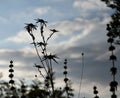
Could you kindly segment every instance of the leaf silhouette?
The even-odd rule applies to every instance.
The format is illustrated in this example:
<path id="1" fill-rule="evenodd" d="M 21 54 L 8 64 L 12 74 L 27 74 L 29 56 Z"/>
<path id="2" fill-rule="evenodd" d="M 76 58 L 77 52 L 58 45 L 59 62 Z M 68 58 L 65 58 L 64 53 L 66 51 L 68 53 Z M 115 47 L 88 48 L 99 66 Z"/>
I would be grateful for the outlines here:
<path id="1" fill-rule="evenodd" d="M 38 42 L 37 45 L 40 46 L 46 46 L 47 44 L 42 42 Z"/>
<path id="2" fill-rule="evenodd" d="M 50 31 L 54 32 L 50 34 L 46 41 L 47 42 L 52 36 L 55 32 L 60 32 L 55 29 L 50 29 Z"/>
<path id="3" fill-rule="evenodd" d="M 55 61 L 57 64 L 58 62 L 56 60 L 56 58 L 59 59 L 56 55 L 50 55 L 52 54 L 45 56 L 44 57 L 43 61 L 47 59 Z"/>
<path id="4" fill-rule="evenodd" d="M 36 28 L 37 26 L 31 23 L 24 23 L 26 24 L 25 28 L 28 32 L 34 41 L 35 39 L 35 38 L 33 34 L 32 35 L 32 31 L 38 29 Z"/>
<path id="5" fill-rule="evenodd" d="M 30 33 L 32 31 L 37 29 L 37 26 L 31 23 L 25 23 L 26 25 L 24 28 Z"/>
<path id="6" fill-rule="evenodd" d="M 37 64 L 36 63 L 34 67 L 39 68 L 45 68 L 42 66 Z"/>
<path id="7" fill-rule="evenodd" d="M 42 19 L 37 18 L 36 20 L 35 18 L 36 22 L 36 23 L 40 23 L 41 25 L 42 26 L 46 26 L 46 22 L 47 24 L 48 22 Z"/>
<path id="8" fill-rule="evenodd" d="M 53 33 L 58 32 L 60 32 L 58 30 L 54 29 L 50 29 L 50 31 L 55 32 Z"/>

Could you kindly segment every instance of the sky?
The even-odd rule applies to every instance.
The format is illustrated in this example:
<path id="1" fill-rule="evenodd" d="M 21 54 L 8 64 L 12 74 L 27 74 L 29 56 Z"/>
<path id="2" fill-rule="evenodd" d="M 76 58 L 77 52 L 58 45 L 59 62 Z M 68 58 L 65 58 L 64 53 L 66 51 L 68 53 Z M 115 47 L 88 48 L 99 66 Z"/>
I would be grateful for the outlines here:
<path id="1" fill-rule="evenodd" d="M 33 67 L 34 63 L 38 62 L 37 56 L 33 46 L 30 44 L 32 40 L 24 28 L 26 23 L 35 23 L 35 19 L 40 18 L 48 21 L 47 26 L 46 32 L 47 32 L 45 36 L 48 36 L 49 29 L 55 29 L 59 31 L 50 39 L 49 44 L 49 51 L 56 54 L 60 59 L 58 60 L 59 64 L 55 64 L 54 66 L 56 81 L 56 86 L 64 85 L 63 80 L 63 66 L 64 59 L 68 59 L 68 72 L 69 70 L 68 76 L 71 80 L 73 84 L 72 84 L 75 94 L 74 98 L 78 98 L 79 86 L 81 75 L 82 61 L 82 57 L 81 53 L 84 53 L 84 66 L 83 77 L 80 94 L 81 98 L 85 97 L 88 98 L 94 97 L 93 92 L 93 86 L 96 85 L 99 92 L 99 96 L 103 98 L 110 97 L 111 93 L 109 91 L 109 84 L 111 80 L 112 82 L 112 77 L 110 71 L 111 63 L 109 60 L 110 53 L 108 51 L 109 44 L 107 42 L 106 29 L 106 25 L 110 20 L 110 16 L 113 12 L 111 9 L 107 8 L 105 4 L 99 0 L 0 0 L 0 66 L 1 80 L 9 81 L 8 75 L 9 75 L 8 68 L 10 60 L 14 60 L 15 79 L 16 81 L 20 79 L 24 79 L 28 82 L 35 78 L 35 74 L 39 75 L 38 71 Z M 120 48 L 118 46 L 115 53 L 118 58 L 116 62 L 116 66 L 118 67 L 118 71 L 120 71 L 120 61 L 119 63 L 120 55 L 119 57 L 120 52 Z M 120 77 L 118 73 L 117 77 L 118 82 L 120 85 Z M 120 86 L 119 85 L 117 94 L 120 90 Z M 42 77 L 37 77 L 40 79 Z"/>

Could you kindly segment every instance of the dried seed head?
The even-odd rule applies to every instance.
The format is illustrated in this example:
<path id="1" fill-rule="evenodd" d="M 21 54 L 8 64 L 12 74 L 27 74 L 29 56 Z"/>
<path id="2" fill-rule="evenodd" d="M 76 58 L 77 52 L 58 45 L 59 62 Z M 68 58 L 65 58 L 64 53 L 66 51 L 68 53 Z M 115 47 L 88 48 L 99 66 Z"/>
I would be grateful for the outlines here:
<path id="1" fill-rule="evenodd" d="M 12 64 L 13 62 L 11 59 L 10 63 Z"/>
<path id="2" fill-rule="evenodd" d="M 110 58 L 110 60 L 117 60 L 117 57 L 115 55 L 111 55 Z"/>
<path id="3" fill-rule="evenodd" d="M 11 68 L 14 66 L 11 64 L 8 66 Z"/>
<path id="4" fill-rule="evenodd" d="M 13 69 L 9 69 L 9 72 L 14 72 L 14 70 Z"/>
<path id="5" fill-rule="evenodd" d="M 65 64 L 64 69 L 67 69 L 67 66 Z"/>
<path id="6" fill-rule="evenodd" d="M 64 79 L 65 83 L 70 79 L 66 78 Z"/>
<path id="7" fill-rule="evenodd" d="M 10 80 L 9 82 L 10 84 L 14 84 L 14 80 Z"/>
<path id="8" fill-rule="evenodd" d="M 117 98 L 117 95 L 113 94 L 112 96 L 111 94 L 111 98 Z"/>
<path id="9" fill-rule="evenodd" d="M 66 66 L 67 62 L 67 59 L 65 59 L 64 63 Z"/>
<path id="10" fill-rule="evenodd" d="M 9 77 L 12 78 L 15 76 L 13 74 L 9 74 Z"/>
<path id="11" fill-rule="evenodd" d="M 15 87 L 12 86 L 10 89 L 11 90 L 15 90 Z"/>
<path id="12" fill-rule="evenodd" d="M 65 88 L 65 90 L 69 91 L 67 90 L 71 89 L 67 86 Z"/>
<path id="13" fill-rule="evenodd" d="M 111 51 L 115 50 L 115 47 L 111 45 L 109 48 L 109 51 Z"/>
<path id="14" fill-rule="evenodd" d="M 114 42 L 113 38 L 108 38 L 107 42 L 108 40 L 108 43 L 113 43 Z"/>
<path id="15" fill-rule="evenodd" d="M 98 88 L 95 86 L 92 88 L 95 90 Z"/>

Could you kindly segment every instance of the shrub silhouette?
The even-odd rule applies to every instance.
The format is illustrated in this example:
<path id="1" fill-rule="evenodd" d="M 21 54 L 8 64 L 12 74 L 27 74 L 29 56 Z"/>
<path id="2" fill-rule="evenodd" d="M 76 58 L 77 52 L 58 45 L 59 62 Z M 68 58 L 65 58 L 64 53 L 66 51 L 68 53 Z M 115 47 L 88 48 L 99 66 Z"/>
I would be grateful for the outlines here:
<path id="1" fill-rule="evenodd" d="M 108 25 L 107 23 L 107 32 L 108 30 L 107 36 L 113 39 L 114 43 L 119 44 L 120 46 L 120 28 L 119 30 L 120 26 L 120 19 L 119 21 L 120 17 L 120 4 L 119 0 L 100 0 L 104 2 L 105 2 L 108 7 L 113 9 L 114 11 L 115 12 L 111 15 L 111 19 L 112 19 L 109 23 Z"/>
<path id="2" fill-rule="evenodd" d="M 65 81 L 66 86 L 63 90 L 63 91 L 60 89 L 59 91 L 58 89 L 56 90 L 54 86 L 55 85 L 54 80 L 55 77 L 54 76 L 53 62 L 56 62 L 54 63 L 58 64 L 57 58 L 58 59 L 60 58 L 54 53 L 48 52 L 47 48 L 48 46 L 48 42 L 52 37 L 54 34 L 58 32 L 58 30 L 54 29 L 50 29 L 50 33 L 51 32 L 47 38 L 45 35 L 44 28 L 45 28 L 48 26 L 46 25 L 47 21 L 37 18 L 39 19 L 35 19 L 37 24 L 39 25 L 35 25 L 31 23 L 27 23 L 25 27 L 25 28 L 30 36 L 32 40 L 31 44 L 33 44 L 35 49 L 40 62 L 40 64 L 36 64 L 35 62 L 34 68 L 35 66 L 38 70 L 38 71 L 40 74 L 44 79 L 44 86 L 45 90 L 44 91 L 45 95 L 44 96 L 46 95 L 53 98 L 59 97 L 58 94 L 59 93 L 61 92 L 62 93 L 60 94 L 61 98 L 62 96 L 61 94 L 64 94 L 62 92 L 67 91 L 65 92 L 68 92 L 66 94 L 67 98 L 71 98 L 69 97 L 74 95 L 70 92 L 74 91 L 69 87 L 67 78 L 66 75 L 68 75 L 64 73 L 65 77 L 64 81 Z M 39 35 L 40 35 L 41 41 L 40 40 L 39 42 L 34 34 L 34 30 L 37 30 L 38 29 L 40 30 Z M 38 92 L 40 92 L 43 90 L 38 90 Z M 44 71 L 46 73 L 43 73 L 43 69 Z M 41 51 L 38 50 L 41 49 Z M 41 96 L 42 98 L 42 95 Z"/>
<path id="3" fill-rule="evenodd" d="M 107 25 L 106 30 L 108 31 L 107 36 L 108 36 L 108 40 L 107 41 L 110 45 L 108 49 L 111 53 L 110 58 L 109 58 L 112 63 L 112 67 L 110 68 L 111 74 L 112 72 L 113 79 L 110 83 L 109 86 L 110 84 L 110 92 L 112 92 L 111 98 L 117 98 L 116 92 L 117 90 L 118 82 L 116 81 L 117 67 L 115 66 L 115 62 L 117 59 L 116 55 L 115 57 L 115 51 L 114 53 L 115 49 L 115 44 L 119 44 L 120 46 L 120 4 L 119 0 L 100 0 L 104 2 L 105 2 L 107 6 L 113 9 L 114 9 L 114 13 L 111 15 L 111 19 L 112 19 Z"/>

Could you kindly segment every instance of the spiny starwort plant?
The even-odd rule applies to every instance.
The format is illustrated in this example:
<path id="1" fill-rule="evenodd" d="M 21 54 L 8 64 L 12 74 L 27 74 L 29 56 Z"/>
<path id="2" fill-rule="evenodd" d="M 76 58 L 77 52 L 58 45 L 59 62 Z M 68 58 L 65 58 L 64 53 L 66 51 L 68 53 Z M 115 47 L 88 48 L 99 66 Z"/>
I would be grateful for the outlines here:
<path id="1" fill-rule="evenodd" d="M 48 46 L 48 42 L 55 33 L 58 32 L 58 31 L 54 29 L 50 29 L 50 33 L 51 32 L 49 36 L 46 38 L 44 30 L 45 27 L 46 29 L 47 24 L 46 26 L 47 21 L 37 18 L 39 19 L 35 19 L 35 20 L 38 25 L 33 25 L 35 24 L 31 23 L 26 24 L 25 28 L 29 34 L 32 39 L 31 45 L 32 44 L 33 44 L 36 51 L 38 57 L 40 61 L 40 64 L 36 64 L 34 65 L 38 70 L 40 74 L 44 79 L 45 87 L 46 91 L 50 93 L 48 93 L 49 98 L 52 94 L 53 98 L 55 98 L 55 94 L 53 93 L 55 93 L 54 82 L 54 75 L 53 66 L 53 62 L 58 63 L 56 59 L 57 59 L 59 58 L 55 55 L 57 54 L 48 53 L 47 46 Z M 37 38 L 34 33 L 34 30 L 38 30 L 38 28 L 40 32 L 39 33 L 40 36 L 38 37 L 41 38 L 41 41 L 38 41 L 37 39 L 38 35 Z M 43 72 L 44 69 L 45 75 Z M 39 50 L 40 48 L 40 52 Z"/>
<path id="2" fill-rule="evenodd" d="M 97 87 L 95 85 L 93 88 L 93 92 L 95 95 L 95 97 L 93 98 L 99 98 L 98 94 L 97 96 L 98 92 Z"/>
<path id="3" fill-rule="evenodd" d="M 9 77 L 10 79 L 9 84 L 11 85 L 10 88 L 11 92 L 12 90 L 12 94 L 11 98 L 17 98 L 15 95 L 16 90 L 15 87 L 15 81 L 13 80 L 14 74 L 13 73 L 14 71 L 13 66 L 14 68 L 13 61 L 11 59 L 10 63 L 9 68 L 10 66 L 9 73 L 10 71 Z"/>
<path id="4" fill-rule="evenodd" d="M 27 86 L 25 84 L 23 80 L 20 80 L 21 84 L 21 89 L 20 89 L 22 96 L 21 94 L 21 98 L 26 98 L 26 90 Z"/>
<path id="5" fill-rule="evenodd" d="M 112 93 L 111 98 L 117 98 L 116 92 L 117 90 L 118 82 L 116 81 L 117 67 L 114 65 L 116 65 L 115 62 L 117 59 L 116 55 L 115 54 L 115 44 L 120 44 L 120 1 L 118 0 L 102 0 L 100 1 L 104 1 L 108 7 L 109 7 L 115 10 L 114 11 L 114 12 L 111 16 L 111 21 L 107 24 L 107 28 L 106 28 L 108 32 L 107 34 L 108 38 L 108 40 L 107 40 L 110 45 L 108 50 L 111 52 L 110 59 L 111 63 L 112 61 L 112 66 L 110 70 L 112 74 L 113 78 L 113 79 L 110 83 L 110 90 Z"/>
<path id="6" fill-rule="evenodd" d="M 48 94 L 47 93 L 49 92 L 45 92 L 47 91 L 43 89 L 42 84 L 38 79 L 36 79 L 31 82 L 33 82 L 30 86 L 31 89 L 29 90 L 28 94 L 28 98 L 38 98 L 36 97 L 42 98 L 46 98 Z"/>
<path id="7" fill-rule="evenodd" d="M 65 59 L 64 64 L 64 72 L 63 73 L 65 77 L 64 79 L 65 85 L 65 89 L 64 87 L 66 94 L 66 98 L 70 98 L 74 96 L 73 92 L 73 88 L 72 90 L 70 86 L 70 81 L 67 76 L 68 72 L 67 71 L 67 59 Z"/>
<path id="8" fill-rule="evenodd" d="M 117 58 L 114 54 L 115 46 L 114 47 L 113 42 L 114 38 L 113 40 L 112 36 L 109 36 L 108 41 L 108 43 L 110 43 L 109 51 L 111 51 L 111 54 L 110 59 L 112 62 L 112 66 L 110 70 L 112 74 L 113 78 L 113 79 L 110 83 L 110 90 L 112 93 L 112 94 L 111 98 L 117 98 L 117 95 L 115 93 L 117 90 L 118 82 L 116 81 L 116 77 L 115 77 L 117 73 L 117 68 L 115 66 L 115 62 Z M 106 28 L 109 29 L 109 28 L 110 27 Z"/>
<path id="9" fill-rule="evenodd" d="M 118 0 L 100 0 L 104 2 L 105 2 L 108 7 L 113 9 L 114 12 L 111 16 L 111 20 L 108 25 L 109 27 L 109 31 L 108 29 L 109 33 L 108 35 L 107 33 L 108 37 L 110 33 L 110 37 L 111 35 L 114 40 L 114 44 L 115 43 L 120 45 L 120 1 Z"/>

